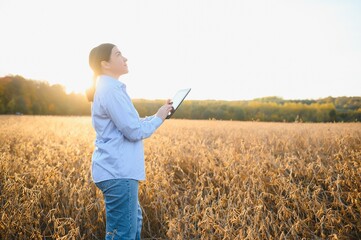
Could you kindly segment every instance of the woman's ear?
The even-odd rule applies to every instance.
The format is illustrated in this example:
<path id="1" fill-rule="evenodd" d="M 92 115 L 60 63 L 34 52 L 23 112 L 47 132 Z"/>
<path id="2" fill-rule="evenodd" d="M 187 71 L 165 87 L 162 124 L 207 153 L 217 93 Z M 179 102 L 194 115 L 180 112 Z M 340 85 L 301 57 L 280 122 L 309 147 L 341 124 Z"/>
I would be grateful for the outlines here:
<path id="1" fill-rule="evenodd" d="M 109 69 L 109 63 L 106 61 L 101 61 L 101 65 L 102 69 Z"/>

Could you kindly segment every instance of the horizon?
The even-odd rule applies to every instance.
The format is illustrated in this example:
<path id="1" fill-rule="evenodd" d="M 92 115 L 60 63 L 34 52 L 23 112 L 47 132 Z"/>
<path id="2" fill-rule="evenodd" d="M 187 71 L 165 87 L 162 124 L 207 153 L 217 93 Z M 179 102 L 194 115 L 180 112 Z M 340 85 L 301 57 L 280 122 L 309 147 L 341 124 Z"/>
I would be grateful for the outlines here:
<path id="1" fill-rule="evenodd" d="M 361 97 L 361 96 L 328 96 L 320 98 L 315 99 L 311 98 L 299 99 L 294 99 L 284 98 L 280 96 L 264 96 L 251 99 L 235 99 L 231 100 L 223 99 L 194 99 L 189 97 L 190 93 L 186 98 L 185 101 L 189 100 L 190 101 L 224 101 L 228 102 L 245 101 L 252 101 L 260 99 L 275 98 L 277 98 L 286 101 L 305 101 L 309 100 L 311 101 L 315 101 L 327 98 L 340 98 L 344 97 L 349 98 L 354 98 Z M 0 76 L 0 80 L 1 78 L 10 77 L 14 77 L 18 76 L 23 78 L 27 81 L 41 82 L 44 83 L 48 84 L 49 86 L 60 85 L 64 88 L 64 92 L 68 95 L 73 94 L 78 94 L 82 95 L 86 98 L 85 92 L 78 92 L 72 91 L 70 92 L 66 91 L 66 87 L 59 83 L 56 83 L 52 84 L 45 80 L 43 80 L 29 79 L 23 76 L 19 75 L 7 75 L 5 76 Z M 161 99 L 137 98 L 139 97 L 133 98 L 132 96 L 132 100 L 136 100 L 157 101 L 161 101 L 166 100 L 166 98 L 162 99 Z"/>

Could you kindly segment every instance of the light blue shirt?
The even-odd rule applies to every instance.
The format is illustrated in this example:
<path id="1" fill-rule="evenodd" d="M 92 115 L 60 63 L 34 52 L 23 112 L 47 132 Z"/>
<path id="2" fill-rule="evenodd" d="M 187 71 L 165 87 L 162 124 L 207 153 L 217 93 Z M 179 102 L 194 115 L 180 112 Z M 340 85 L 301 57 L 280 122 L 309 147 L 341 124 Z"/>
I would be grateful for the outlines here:
<path id="1" fill-rule="evenodd" d="M 126 85 L 118 80 L 108 76 L 102 75 L 98 77 L 96 89 L 92 106 L 92 124 L 96 132 L 95 148 L 92 158 L 92 175 L 94 182 L 99 182 L 112 179 L 118 179 L 125 178 L 139 180 L 145 180 L 144 149 L 142 140 L 150 136 L 162 123 L 162 119 L 156 116 L 141 118 L 140 117 L 126 91 Z"/>

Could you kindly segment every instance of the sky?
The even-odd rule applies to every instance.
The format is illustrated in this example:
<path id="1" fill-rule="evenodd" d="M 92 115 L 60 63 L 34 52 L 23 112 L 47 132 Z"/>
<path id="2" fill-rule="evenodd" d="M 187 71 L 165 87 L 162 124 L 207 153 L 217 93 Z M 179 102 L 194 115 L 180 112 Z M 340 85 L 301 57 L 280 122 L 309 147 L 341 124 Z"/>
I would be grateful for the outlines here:
<path id="1" fill-rule="evenodd" d="M 261 97 L 276 96 L 286 99 L 316 99 L 331 96 L 361 96 L 361 1 L 357 0 L 182 0 L 51 0 L 0 0 L 0 76 L 13 75 L 20 75 L 26 78 L 65 86 L 66 91 L 83 93 L 92 82 L 92 73 L 88 63 L 89 52 L 94 47 L 102 43 L 109 42 L 118 46 L 122 53 L 128 60 L 129 73 L 120 77 L 120 81 L 126 83 L 128 93 L 132 98 L 159 99 L 172 98 L 176 91 L 183 88 L 193 88 L 187 99 L 204 100 L 208 99 L 221 100 L 248 100 Z"/>

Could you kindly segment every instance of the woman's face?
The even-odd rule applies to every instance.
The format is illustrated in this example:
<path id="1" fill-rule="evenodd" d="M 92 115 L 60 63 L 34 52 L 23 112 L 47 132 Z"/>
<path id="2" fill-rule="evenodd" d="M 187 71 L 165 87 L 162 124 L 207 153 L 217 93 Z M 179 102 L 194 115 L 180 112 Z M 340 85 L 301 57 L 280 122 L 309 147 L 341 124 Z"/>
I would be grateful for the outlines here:
<path id="1" fill-rule="evenodd" d="M 104 65 L 105 70 L 109 71 L 113 76 L 117 78 L 118 77 L 121 75 L 128 73 L 128 68 L 126 63 L 127 61 L 128 60 L 124 57 L 122 55 L 118 48 L 116 46 L 114 47 L 113 47 L 109 61 L 110 62 L 106 62 L 105 67 Z"/>

